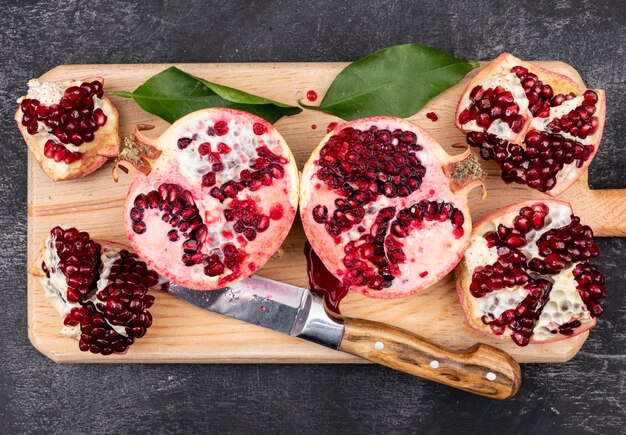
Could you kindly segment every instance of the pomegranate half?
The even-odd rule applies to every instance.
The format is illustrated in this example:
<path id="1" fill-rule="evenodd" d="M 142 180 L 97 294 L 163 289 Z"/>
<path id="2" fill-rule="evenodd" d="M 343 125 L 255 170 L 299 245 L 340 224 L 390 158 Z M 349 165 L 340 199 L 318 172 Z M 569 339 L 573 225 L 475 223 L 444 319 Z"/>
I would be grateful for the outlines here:
<path id="1" fill-rule="evenodd" d="M 595 326 L 597 317 L 604 312 L 599 300 L 605 297 L 604 277 L 589 260 L 599 255 L 599 248 L 592 242 L 593 233 L 591 228 L 580 223 L 580 219 L 574 215 L 570 203 L 553 200 L 520 202 L 493 213 L 476 224 L 466 253 L 456 270 L 458 295 L 470 326 L 481 332 L 513 341 L 520 346 L 560 340 L 579 334 Z"/>
<path id="2" fill-rule="evenodd" d="M 467 134 L 467 141 L 471 146 L 479 148 L 482 159 L 496 161 L 502 170 L 502 178 L 505 182 L 525 184 L 532 188 L 555 196 L 563 192 L 582 175 L 596 154 L 602 135 L 605 118 L 605 92 L 599 89 L 590 90 L 568 77 L 523 61 L 505 52 L 482 69 L 470 82 L 461 97 L 456 112 L 456 126 Z"/>
<path id="3" fill-rule="evenodd" d="M 337 126 L 325 136 L 304 167 L 300 192 L 300 211 L 305 232 L 313 248 L 328 270 L 336 276 L 352 291 L 374 298 L 397 298 L 418 292 L 438 281 L 455 267 L 468 245 L 471 232 L 471 220 L 467 204 L 467 194 L 472 188 L 482 184 L 480 166 L 469 150 L 457 156 L 449 156 L 428 132 L 408 121 L 391 117 L 374 117 L 356 120 Z"/>
<path id="4" fill-rule="evenodd" d="M 157 139 L 149 139 L 136 130 L 135 141 L 125 141 L 118 165 L 131 170 L 133 177 L 124 208 L 124 224 L 129 241 L 141 258 L 161 275 L 181 285 L 200 290 L 214 290 L 245 278 L 264 265 L 278 249 L 290 230 L 297 207 L 299 178 L 295 161 L 284 139 L 270 123 L 249 113 L 228 109 L 204 109 L 187 115 L 174 123 Z"/>
<path id="5" fill-rule="evenodd" d="M 104 164 L 109 157 L 115 157 L 119 151 L 118 118 L 117 110 L 103 92 L 103 78 L 93 77 L 82 80 L 50 81 L 30 80 L 28 94 L 18 100 L 19 106 L 14 117 L 27 144 L 43 171 L 54 181 L 71 179 L 84 176 L 94 171 Z"/>
<path id="6" fill-rule="evenodd" d="M 154 296 L 147 294 L 148 290 L 160 288 L 158 275 L 122 245 L 113 242 L 92 240 L 88 233 L 72 228 L 57 227 L 53 228 L 43 242 L 39 255 L 29 269 L 30 273 L 38 279 L 48 300 L 64 319 L 64 326 L 60 333 L 79 339 L 79 350 L 106 355 L 114 353 L 125 353 L 134 340 L 143 336 L 152 323 L 152 317 L 148 310 L 154 304 Z"/>

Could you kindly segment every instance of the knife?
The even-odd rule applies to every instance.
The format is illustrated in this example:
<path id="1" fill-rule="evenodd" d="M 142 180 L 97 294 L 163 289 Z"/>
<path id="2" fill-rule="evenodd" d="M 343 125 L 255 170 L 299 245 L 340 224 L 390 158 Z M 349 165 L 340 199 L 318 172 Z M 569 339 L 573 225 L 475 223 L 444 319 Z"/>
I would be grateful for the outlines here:
<path id="1" fill-rule="evenodd" d="M 358 356 L 387 367 L 480 395 L 504 400 L 516 394 L 521 382 L 521 373 L 519 365 L 510 355 L 494 347 L 484 344 L 477 344 L 461 352 L 456 352 L 440 347 L 413 333 L 387 324 L 361 319 L 335 316 L 328 313 L 321 296 L 307 289 L 253 275 L 228 287 L 211 291 L 194 290 L 172 283 L 166 291 L 200 308 L 296 337 Z"/>

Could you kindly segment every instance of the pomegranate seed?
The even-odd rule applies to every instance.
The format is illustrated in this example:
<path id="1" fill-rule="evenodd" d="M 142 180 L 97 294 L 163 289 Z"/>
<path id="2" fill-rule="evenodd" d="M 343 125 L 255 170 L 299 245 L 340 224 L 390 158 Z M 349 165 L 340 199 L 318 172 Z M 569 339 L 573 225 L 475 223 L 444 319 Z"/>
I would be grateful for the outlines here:
<path id="1" fill-rule="evenodd" d="M 267 129 L 265 125 L 261 123 L 254 123 L 253 126 L 253 132 L 257 135 L 262 135 L 266 133 L 267 131 Z"/>

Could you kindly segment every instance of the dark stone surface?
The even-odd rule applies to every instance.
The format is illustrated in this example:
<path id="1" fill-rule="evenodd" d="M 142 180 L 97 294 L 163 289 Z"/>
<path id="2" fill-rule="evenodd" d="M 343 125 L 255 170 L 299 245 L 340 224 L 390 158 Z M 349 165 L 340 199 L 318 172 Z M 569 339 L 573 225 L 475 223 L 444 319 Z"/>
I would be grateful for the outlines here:
<path id="1" fill-rule="evenodd" d="M 459 57 L 489 59 L 506 50 L 526 59 L 561 59 L 577 68 L 590 86 L 608 90 L 608 121 L 601 149 L 592 166 L 590 178 L 594 188 L 624 187 L 625 122 L 626 3 L 621 0 L 603 2 L 571 1 L 556 2 L 376 1 L 356 8 L 351 2 L 315 0 L 297 4 L 288 1 L 214 2 L 135 1 L 5 1 L 0 1 L 0 107 L 1 169 L 0 223 L 4 236 L 0 259 L 0 307 L 0 433 L 44 432 L 69 433 L 270 432 L 340 433 L 397 432 L 438 433 L 466 432 L 557 433 L 623 433 L 626 422 L 626 304 L 624 296 L 626 273 L 626 240 L 613 238 L 599 240 L 604 255 L 598 262 L 607 277 L 609 293 L 604 316 L 580 353 L 568 364 L 524 365 L 524 383 L 517 397 L 505 402 L 490 401 L 372 365 L 113 365 L 56 365 L 38 353 L 28 342 L 26 326 L 26 148 L 12 121 L 15 98 L 24 92 L 27 80 L 59 64 L 78 63 L 288 61 L 352 60 L 394 43 L 420 42 L 451 51 Z"/>

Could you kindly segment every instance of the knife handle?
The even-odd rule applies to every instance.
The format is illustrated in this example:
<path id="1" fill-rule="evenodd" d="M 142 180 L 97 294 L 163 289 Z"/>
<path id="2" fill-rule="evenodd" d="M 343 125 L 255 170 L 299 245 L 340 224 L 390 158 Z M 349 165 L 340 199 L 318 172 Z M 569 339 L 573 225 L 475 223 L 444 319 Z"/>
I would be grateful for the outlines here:
<path id="1" fill-rule="evenodd" d="M 521 372 L 518 363 L 509 355 L 503 351 L 485 344 L 477 344 L 461 352 L 455 352 L 436 345 L 415 334 L 393 326 L 377 322 L 352 318 L 344 318 L 345 330 L 338 349 L 369 360 L 375 363 L 416 376 L 434 381 L 476 394 L 498 399 L 506 399 L 515 395 L 521 383 Z"/>

